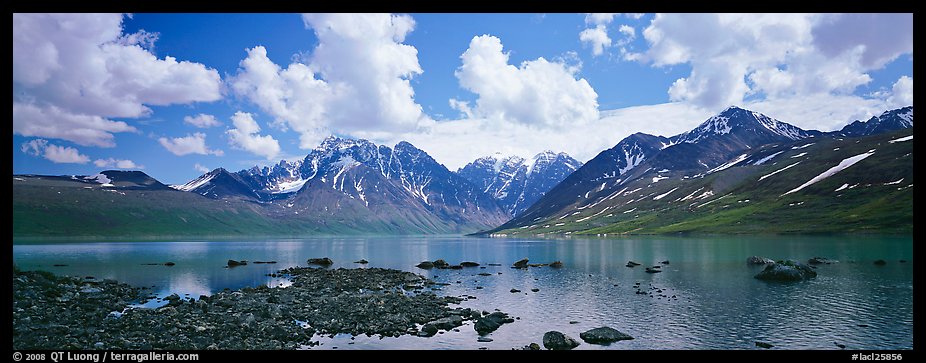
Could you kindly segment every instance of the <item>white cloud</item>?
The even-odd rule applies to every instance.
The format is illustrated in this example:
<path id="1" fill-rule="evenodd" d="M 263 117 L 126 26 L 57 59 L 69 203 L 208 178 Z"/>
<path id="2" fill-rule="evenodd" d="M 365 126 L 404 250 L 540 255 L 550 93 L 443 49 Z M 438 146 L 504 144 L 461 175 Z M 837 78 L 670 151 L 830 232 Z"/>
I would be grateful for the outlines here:
<path id="1" fill-rule="evenodd" d="M 615 16 L 620 15 L 619 13 L 587 13 L 585 19 L 586 24 L 602 25 L 607 24 L 611 22 Z"/>
<path id="2" fill-rule="evenodd" d="M 500 38 L 488 35 L 473 37 L 468 49 L 461 55 L 462 65 L 454 72 L 462 87 L 478 95 L 474 108 L 455 101 L 458 110 L 468 110 L 476 117 L 499 121 L 533 125 L 537 127 L 549 127 L 560 128 L 585 124 L 598 118 L 597 94 L 585 79 L 575 79 L 579 68 L 559 61 L 551 62 L 543 58 L 524 62 L 518 67 L 508 63 L 509 57 L 504 51 Z"/>
<path id="3" fill-rule="evenodd" d="M 83 145 L 110 147 L 115 145 L 113 133 L 136 131 L 125 123 L 113 121 L 108 118 L 135 118 L 149 116 L 152 112 L 146 105 L 184 104 L 201 101 L 213 101 L 221 98 L 220 89 L 221 82 L 218 72 L 201 64 L 177 60 L 172 57 L 158 58 L 143 47 L 151 47 L 156 36 L 151 33 L 122 34 L 122 14 L 13 14 L 13 43 L 14 133 L 26 136 L 40 136 L 67 140 Z"/>
<path id="4" fill-rule="evenodd" d="M 645 14 L 646 13 L 627 13 L 625 14 L 628 18 L 633 19 L 638 19 L 642 18 Z"/>
<path id="5" fill-rule="evenodd" d="M 605 25 L 598 25 L 594 28 L 588 28 L 582 31 L 579 36 L 580 40 L 584 43 L 590 44 L 592 48 L 592 55 L 597 56 L 603 54 L 605 47 L 611 47 L 612 41 L 607 34 Z"/>
<path id="6" fill-rule="evenodd" d="M 587 161 L 606 149 L 612 147 L 625 137 L 637 131 L 670 136 L 689 130 L 705 120 L 712 113 L 684 103 L 669 103 L 658 105 L 629 107 L 620 110 L 602 111 L 601 118 L 588 123 L 580 128 L 540 128 L 530 125 L 486 119 L 467 119 L 444 121 L 429 121 L 417 132 L 384 135 L 364 134 L 356 135 L 383 144 L 390 145 L 405 140 L 426 151 L 439 162 L 454 171 L 479 157 L 499 152 L 517 155 L 528 158 L 546 149 L 566 152 L 580 161 Z"/>
<path id="7" fill-rule="evenodd" d="M 90 158 L 80 153 L 76 148 L 66 147 L 50 144 L 47 140 L 41 139 L 35 139 L 21 145 L 21 151 L 29 155 L 36 156 L 41 156 L 55 163 L 74 163 L 83 164 L 89 162 Z"/>
<path id="8" fill-rule="evenodd" d="M 619 32 L 624 35 L 624 38 L 618 42 L 620 46 L 621 45 L 625 45 L 633 41 L 636 37 L 636 33 L 635 28 L 628 25 L 621 25 L 618 29 Z"/>
<path id="9" fill-rule="evenodd" d="M 383 14 L 306 14 L 302 16 L 306 27 L 314 29 L 319 42 L 312 54 L 305 57 L 307 63 L 293 62 L 285 70 L 268 59 L 265 47 L 258 46 L 248 50 L 248 57 L 241 61 L 237 75 L 229 81 L 235 93 L 247 99 L 275 118 L 275 124 L 286 127 L 300 133 L 300 148 L 311 148 L 330 133 L 348 133 L 359 130 L 405 131 L 414 129 L 420 120 L 428 119 L 414 99 L 414 91 L 409 80 L 414 76 L 423 72 L 418 62 L 417 49 L 402 42 L 407 34 L 413 30 L 415 23 L 410 16 Z"/>
<path id="10" fill-rule="evenodd" d="M 113 132 L 138 132 L 135 128 L 121 121 L 112 121 L 99 116 L 72 113 L 52 105 L 41 106 L 27 102 L 19 102 L 13 101 L 13 133 L 25 136 L 47 137 L 68 140 L 80 145 L 86 146 L 115 147 Z"/>
<path id="11" fill-rule="evenodd" d="M 272 159 L 280 153 L 280 147 L 278 141 L 269 135 L 262 136 L 257 134 L 261 129 L 251 114 L 238 111 L 231 117 L 235 128 L 225 131 L 229 137 L 229 143 L 234 147 L 242 149 L 257 155 L 266 157 L 268 160 Z"/>
<path id="12" fill-rule="evenodd" d="M 891 96 L 887 99 L 887 103 L 892 107 L 898 108 L 913 105 L 913 77 L 902 76 L 893 84 L 892 89 Z"/>
<path id="13" fill-rule="evenodd" d="M 205 142 L 206 134 L 204 133 L 198 132 L 191 135 L 189 134 L 184 137 L 171 138 L 161 137 L 158 140 L 163 147 L 175 155 L 181 156 L 190 154 L 213 155 L 220 156 L 224 154 L 222 150 L 212 150 L 207 147 Z"/>
<path id="14" fill-rule="evenodd" d="M 104 168 L 112 168 L 114 167 L 120 169 L 145 169 L 144 165 L 137 164 L 131 160 L 125 159 L 121 159 L 110 158 L 106 159 L 98 159 L 93 162 L 97 167 Z"/>
<path id="15" fill-rule="evenodd" d="M 200 113 L 200 114 L 193 116 L 185 116 L 183 120 L 187 124 L 194 126 L 198 128 L 207 128 L 216 126 L 220 126 L 222 123 L 217 120 L 213 115 L 205 114 Z"/>
<path id="16" fill-rule="evenodd" d="M 646 52 L 625 54 L 624 58 L 658 66 L 690 65 L 691 73 L 686 77 L 677 79 L 668 90 L 669 100 L 686 102 L 711 109 L 718 109 L 733 104 L 743 104 L 745 99 L 757 100 L 796 99 L 821 95 L 842 96 L 851 94 L 861 85 L 868 84 L 872 79 L 868 72 L 879 68 L 903 54 L 912 53 L 912 14 L 854 14 L 850 15 L 828 14 L 658 14 L 642 33 L 649 46 Z"/>
<path id="17" fill-rule="evenodd" d="M 207 173 L 211 171 L 212 170 L 198 163 L 196 163 L 194 164 L 194 169 L 199 172 L 203 173 Z"/>

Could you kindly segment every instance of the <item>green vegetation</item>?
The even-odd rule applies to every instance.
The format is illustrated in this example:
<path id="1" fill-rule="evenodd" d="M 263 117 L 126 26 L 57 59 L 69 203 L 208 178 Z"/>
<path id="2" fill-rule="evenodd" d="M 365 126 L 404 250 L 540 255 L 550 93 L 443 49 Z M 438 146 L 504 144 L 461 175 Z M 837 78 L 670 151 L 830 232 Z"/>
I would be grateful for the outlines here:
<path id="1" fill-rule="evenodd" d="M 652 183 L 652 175 L 626 184 L 627 191 L 641 190 L 611 199 L 601 199 L 609 195 L 610 189 L 582 199 L 543 219 L 528 225 L 491 232 L 513 236 L 549 234 L 592 235 L 617 234 L 755 234 L 838 233 L 913 233 L 913 174 L 912 141 L 893 143 L 888 141 L 911 134 L 912 129 L 862 138 L 804 140 L 796 145 L 814 144 L 806 148 L 792 149 L 790 145 L 768 146 L 762 150 L 785 150 L 781 154 L 761 165 L 742 164 L 706 176 L 678 172 L 662 174 L 671 178 Z M 794 193 L 784 194 L 850 157 L 873 150 L 874 154 L 852 166 Z M 796 165 L 759 181 L 761 177 L 799 162 Z M 676 189 L 658 200 L 654 198 Z"/>

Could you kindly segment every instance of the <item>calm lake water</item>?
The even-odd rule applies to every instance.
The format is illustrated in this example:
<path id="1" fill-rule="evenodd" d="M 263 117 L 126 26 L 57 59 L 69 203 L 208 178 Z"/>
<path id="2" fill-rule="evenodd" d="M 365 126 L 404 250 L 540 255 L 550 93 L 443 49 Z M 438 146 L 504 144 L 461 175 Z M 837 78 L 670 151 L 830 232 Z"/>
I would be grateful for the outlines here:
<path id="1" fill-rule="evenodd" d="M 436 294 L 476 296 L 460 305 L 487 311 L 498 309 L 520 318 L 488 335 L 494 342 L 479 343 L 471 322 L 453 331 L 427 338 L 409 336 L 384 338 L 360 336 L 317 337 L 323 344 L 315 349 L 508 349 L 542 341 L 544 332 L 555 329 L 579 340 L 579 333 L 600 326 L 611 326 L 637 338 L 604 346 L 583 343 L 576 349 L 756 349 L 755 340 L 770 343 L 777 349 L 839 349 L 836 342 L 850 349 L 913 349 L 913 282 L 912 237 L 796 237 L 792 236 L 736 237 L 633 237 L 614 239 L 516 239 L 453 237 L 392 237 L 316 238 L 292 240 L 268 239 L 233 241 L 13 244 L 15 265 L 24 270 L 42 269 L 65 275 L 111 278 L 137 286 L 151 286 L 160 298 L 174 293 L 196 297 L 229 288 L 263 285 L 278 286 L 282 281 L 265 275 L 290 266 L 306 266 L 306 258 L 327 256 L 335 260 L 332 268 L 379 267 L 412 271 L 449 284 Z M 805 261 L 814 255 L 841 261 L 836 264 L 819 266 L 817 278 L 797 283 L 769 283 L 752 278 L 761 268 L 744 263 L 750 255 Z M 486 266 L 459 270 L 421 270 L 414 266 L 421 261 L 441 258 L 451 263 L 474 261 Z M 561 260 L 566 267 L 559 269 L 546 267 L 517 270 L 508 268 L 513 262 L 525 257 L 538 264 Z M 225 268 L 227 259 L 276 260 L 278 264 Z M 651 286 L 675 299 L 635 294 L 637 281 L 648 292 Z M 663 273 L 649 274 L 642 268 L 669 259 Z M 176 266 L 148 266 L 143 263 L 175 261 Z M 626 268 L 627 260 L 639 261 L 643 266 Z M 366 266 L 351 263 L 362 258 L 371 261 Z M 885 267 L 872 264 L 875 259 L 887 260 Z M 477 276 L 481 272 L 491 272 L 493 276 Z"/>

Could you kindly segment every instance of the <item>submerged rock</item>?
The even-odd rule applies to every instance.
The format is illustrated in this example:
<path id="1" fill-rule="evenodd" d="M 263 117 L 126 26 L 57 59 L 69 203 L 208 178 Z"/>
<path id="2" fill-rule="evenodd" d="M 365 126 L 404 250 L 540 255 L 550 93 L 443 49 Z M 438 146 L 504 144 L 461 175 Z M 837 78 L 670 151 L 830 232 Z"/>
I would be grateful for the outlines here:
<path id="1" fill-rule="evenodd" d="M 517 268 L 519 269 L 523 268 L 527 268 L 528 266 L 529 259 L 525 258 L 515 262 L 512 266 L 513 268 Z"/>
<path id="2" fill-rule="evenodd" d="M 163 266 L 173 266 L 176 264 L 173 262 L 167 262 L 163 264 L 165 265 Z"/>
<path id="3" fill-rule="evenodd" d="M 788 261 L 778 262 L 768 265 L 754 277 L 758 279 L 769 281 L 798 281 L 815 277 L 817 274 L 811 267 L 794 260 L 790 260 Z"/>
<path id="4" fill-rule="evenodd" d="M 430 261 L 424 261 L 415 266 L 422 269 L 430 269 L 434 268 L 434 264 Z"/>
<path id="5" fill-rule="evenodd" d="M 875 263 L 873 264 L 881 266 L 886 265 L 886 261 L 882 259 L 879 259 L 873 262 Z"/>
<path id="6" fill-rule="evenodd" d="M 757 256 L 752 256 L 747 258 L 747 264 L 758 265 L 764 265 L 774 263 L 775 261 L 768 258 Z"/>
<path id="7" fill-rule="evenodd" d="M 650 273 L 658 273 L 663 271 L 657 267 L 659 266 L 655 266 L 653 267 L 647 267 L 645 270 L 645 272 Z"/>
<path id="8" fill-rule="evenodd" d="M 550 350 L 570 350 L 576 347 L 580 344 L 574 339 L 560 332 L 556 331 L 547 331 L 543 336 L 543 343 L 544 347 Z"/>
<path id="9" fill-rule="evenodd" d="M 605 345 L 622 340 L 630 340 L 635 339 L 629 335 L 612 328 L 606 326 L 602 327 L 596 328 L 580 333 L 580 338 L 590 344 L 598 344 Z"/>
<path id="10" fill-rule="evenodd" d="M 361 264 L 367 264 L 370 262 L 364 259 L 360 259 L 362 260 L 354 261 L 354 263 Z"/>
<path id="11" fill-rule="evenodd" d="M 307 263 L 311 265 L 328 266 L 332 265 L 333 261 L 329 258 L 328 257 L 325 257 L 321 258 L 311 258 L 307 260 Z"/>
<path id="12" fill-rule="evenodd" d="M 768 349 L 774 347 L 774 345 L 768 343 L 757 341 L 755 343 L 756 346 L 761 348 Z"/>
<path id="13" fill-rule="evenodd" d="M 628 261 L 626 265 L 626 267 L 630 267 L 633 268 L 633 267 L 641 265 L 642 264 L 632 261 Z"/>
<path id="14" fill-rule="evenodd" d="M 808 264 L 816 265 L 817 264 L 831 264 L 839 262 L 836 260 L 832 260 L 827 258 L 821 257 L 814 257 L 808 260 Z"/>
<path id="15" fill-rule="evenodd" d="M 459 264 L 463 267 L 475 267 L 480 266 L 480 264 L 475 262 L 465 261 L 463 262 L 462 262 Z"/>
<path id="16" fill-rule="evenodd" d="M 245 261 L 240 261 L 229 259 L 227 262 L 227 266 L 230 267 L 240 266 L 247 265 L 247 262 Z"/>
<path id="17" fill-rule="evenodd" d="M 549 266 L 553 268 L 561 268 L 563 267 L 563 263 L 560 261 L 555 261 L 549 264 Z"/>

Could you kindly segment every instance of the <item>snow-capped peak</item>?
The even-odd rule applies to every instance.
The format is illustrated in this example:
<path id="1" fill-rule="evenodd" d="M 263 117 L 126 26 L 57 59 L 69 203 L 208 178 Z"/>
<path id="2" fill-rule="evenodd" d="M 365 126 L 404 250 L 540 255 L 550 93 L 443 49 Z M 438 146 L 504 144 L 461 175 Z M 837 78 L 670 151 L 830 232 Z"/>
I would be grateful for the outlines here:
<path id="1" fill-rule="evenodd" d="M 676 143 L 695 143 L 703 139 L 715 136 L 728 134 L 738 129 L 751 130 L 759 130 L 764 129 L 777 136 L 781 136 L 791 140 L 798 140 L 810 136 L 807 132 L 795 126 L 774 119 L 760 113 L 740 108 L 736 106 L 730 106 L 719 114 L 711 117 L 694 129 L 678 136 Z"/>

